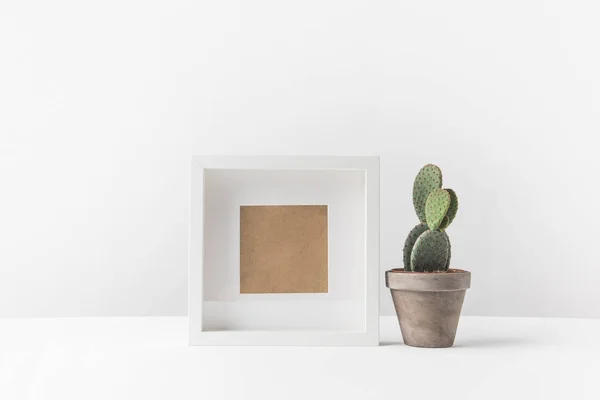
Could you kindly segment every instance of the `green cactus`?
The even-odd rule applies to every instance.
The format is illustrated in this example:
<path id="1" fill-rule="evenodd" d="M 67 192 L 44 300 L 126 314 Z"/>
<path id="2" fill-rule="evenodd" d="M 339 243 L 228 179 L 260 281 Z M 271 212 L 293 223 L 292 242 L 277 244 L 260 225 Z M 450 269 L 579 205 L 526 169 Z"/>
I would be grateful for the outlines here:
<path id="1" fill-rule="evenodd" d="M 442 172 L 436 165 L 428 164 L 419 171 L 413 187 L 413 201 L 416 213 L 421 222 L 412 229 L 405 242 L 403 254 L 405 271 L 422 272 L 432 272 L 447 271 L 450 265 L 451 251 L 450 239 L 445 231 L 455 218 L 458 208 L 458 197 L 452 189 L 442 189 Z"/>
<path id="2" fill-rule="evenodd" d="M 426 221 L 426 202 L 429 195 L 434 189 L 438 189 L 442 187 L 442 173 L 439 167 L 431 164 L 427 164 L 421 169 L 415 179 L 413 187 L 413 201 L 414 207 L 420 222 L 425 223 Z"/>

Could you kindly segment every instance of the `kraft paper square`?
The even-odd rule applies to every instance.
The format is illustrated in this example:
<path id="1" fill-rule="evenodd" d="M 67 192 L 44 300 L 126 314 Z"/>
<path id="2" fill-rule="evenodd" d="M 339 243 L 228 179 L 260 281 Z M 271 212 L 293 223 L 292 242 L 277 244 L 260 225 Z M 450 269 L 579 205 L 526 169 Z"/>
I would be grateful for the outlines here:
<path id="1" fill-rule="evenodd" d="M 258 293 L 328 293 L 328 210 L 326 205 L 288 205 L 284 206 L 240 206 L 240 294 Z"/>

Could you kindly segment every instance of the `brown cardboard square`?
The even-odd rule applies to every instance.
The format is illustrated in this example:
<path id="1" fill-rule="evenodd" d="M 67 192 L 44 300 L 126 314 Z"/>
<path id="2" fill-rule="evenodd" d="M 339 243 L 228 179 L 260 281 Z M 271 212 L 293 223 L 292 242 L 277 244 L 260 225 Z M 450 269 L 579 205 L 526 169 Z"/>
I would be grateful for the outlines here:
<path id="1" fill-rule="evenodd" d="M 286 205 L 282 206 L 240 206 L 240 293 L 328 293 L 328 210 L 326 205 Z"/>

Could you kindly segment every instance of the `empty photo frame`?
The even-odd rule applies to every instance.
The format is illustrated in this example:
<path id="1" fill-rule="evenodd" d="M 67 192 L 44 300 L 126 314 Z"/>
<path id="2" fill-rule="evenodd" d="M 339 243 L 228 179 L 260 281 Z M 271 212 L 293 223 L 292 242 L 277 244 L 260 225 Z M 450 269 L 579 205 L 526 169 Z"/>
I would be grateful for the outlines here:
<path id="1" fill-rule="evenodd" d="M 377 345 L 379 317 L 378 303 L 379 237 L 379 157 L 247 156 L 193 156 L 191 162 L 191 201 L 190 224 L 189 297 L 190 345 Z"/>

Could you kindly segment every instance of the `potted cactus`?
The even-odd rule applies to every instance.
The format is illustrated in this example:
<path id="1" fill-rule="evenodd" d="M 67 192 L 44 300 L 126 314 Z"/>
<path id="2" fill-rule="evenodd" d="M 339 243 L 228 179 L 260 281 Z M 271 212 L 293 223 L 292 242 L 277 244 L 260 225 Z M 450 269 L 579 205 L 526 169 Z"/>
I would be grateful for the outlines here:
<path id="1" fill-rule="evenodd" d="M 458 208 L 458 197 L 452 189 L 442 189 L 442 174 L 440 168 L 429 163 L 421 169 L 416 177 L 413 188 L 413 203 L 420 222 L 410 232 L 405 242 L 403 254 L 404 268 L 386 271 L 386 286 L 390 289 L 403 338 L 405 344 L 418 347 L 449 347 L 453 345 L 466 290 L 470 287 L 471 272 L 450 268 L 451 246 L 446 230 L 455 218 Z"/>

